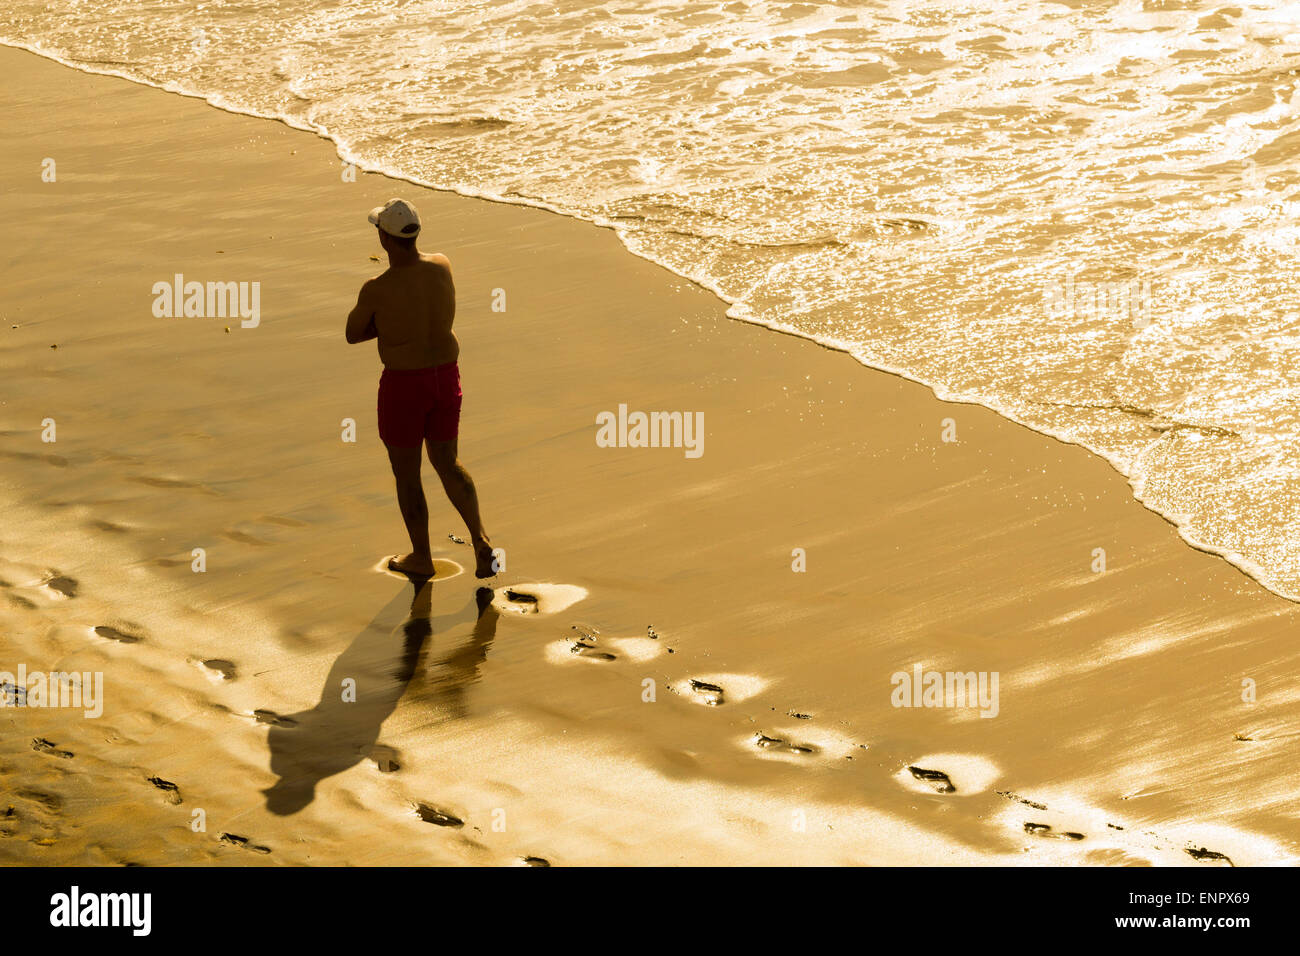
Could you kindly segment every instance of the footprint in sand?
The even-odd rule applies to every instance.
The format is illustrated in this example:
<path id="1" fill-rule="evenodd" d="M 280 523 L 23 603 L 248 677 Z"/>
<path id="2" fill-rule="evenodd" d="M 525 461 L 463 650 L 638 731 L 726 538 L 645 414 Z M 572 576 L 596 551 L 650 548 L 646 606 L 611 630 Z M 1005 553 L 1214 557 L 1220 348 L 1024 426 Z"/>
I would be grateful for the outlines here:
<path id="1" fill-rule="evenodd" d="M 533 582 L 500 588 L 494 592 L 493 605 L 498 611 L 522 615 L 551 615 L 562 611 L 584 599 L 588 593 L 585 589 L 571 585 Z"/>
<path id="2" fill-rule="evenodd" d="M 1185 852 L 1199 862 L 1208 862 L 1220 864 L 1225 864 L 1230 867 L 1236 867 L 1229 857 L 1222 853 L 1201 847 L 1186 847 Z"/>
<path id="3" fill-rule="evenodd" d="M 1160 836 L 1171 843 L 1169 849 L 1185 862 L 1187 855 L 1202 865 L 1237 867 L 1294 865 L 1295 857 L 1291 844 L 1282 844 L 1267 836 L 1229 826 L 1199 823 L 1162 825 Z"/>
<path id="4" fill-rule="evenodd" d="M 69 751 L 58 749 L 54 743 L 44 738 L 33 738 L 31 746 L 34 751 L 47 754 L 63 759 L 72 759 L 75 755 Z"/>
<path id="5" fill-rule="evenodd" d="M 615 655 L 598 649 L 594 641 L 579 639 L 568 645 L 570 654 L 592 660 L 603 661 L 612 661 L 617 659 Z"/>
<path id="6" fill-rule="evenodd" d="M 649 661 L 662 653 L 662 647 L 655 641 L 641 637 L 623 638 L 600 638 L 598 629 L 587 625 L 572 625 L 571 630 L 577 634 L 576 638 L 553 641 L 545 647 L 545 656 L 550 663 L 563 664 L 573 660 L 583 660 L 606 663 L 621 659 L 637 662 Z"/>
<path id="7" fill-rule="evenodd" d="M 698 704 L 711 707 L 717 707 L 727 703 L 743 701 L 759 694 L 768 686 L 768 680 L 750 675 L 727 673 L 713 673 L 697 675 L 668 685 L 668 690 Z"/>
<path id="8" fill-rule="evenodd" d="M 234 681 L 237 676 L 237 669 L 235 663 L 224 659 L 210 659 L 197 662 L 200 667 L 204 669 L 208 676 L 215 681 Z"/>
<path id="9" fill-rule="evenodd" d="M 99 625 L 90 629 L 92 634 L 98 637 L 126 644 L 138 643 L 144 639 L 140 634 L 132 632 L 137 629 L 124 630 L 116 627 L 105 625 Z"/>
<path id="10" fill-rule="evenodd" d="M 1084 834 L 1074 831 L 1057 831 L 1047 824 L 1026 821 L 1023 825 L 1024 832 L 1041 838 L 1076 841 L 1084 840 Z"/>
<path id="11" fill-rule="evenodd" d="M 526 856 L 521 859 L 520 865 L 530 867 L 550 867 L 551 863 L 544 858 L 535 856 Z"/>
<path id="12" fill-rule="evenodd" d="M 1169 832 L 1138 831 L 1106 820 L 1106 813 L 1100 809 L 1083 804 L 1068 796 L 1056 796 L 1043 802 L 1027 799 L 1010 790 L 998 790 L 997 794 L 1007 800 L 1040 812 L 1027 820 L 1018 807 L 1008 807 L 1006 812 L 999 815 L 1001 825 L 1044 840 L 1071 843 L 1087 840 L 1090 848 L 1086 855 L 1087 862 L 1096 865 L 1177 865 L 1177 855 L 1184 853 L 1210 865 L 1235 865 L 1227 854 L 1206 848 L 1198 842 L 1182 842 Z M 1224 839 L 1241 838 L 1241 834 L 1229 830 L 1219 835 Z"/>
<path id="13" fill-rule="evenodd" d="M 956 789 L 948 775 L 942 771 L 927 769 L 915 766 L 908 766 L 907 769 L 914 779 L 928 783 L 936 793 L 955 793 Z"/>
<path id="14" fill-rule="evenodd" d="M 577 661 L 586 661 L 598 663 L 607 663 L 617 660 L 616 655 L 601 649 L 593 638 L 578 638 L 571 640 L 561 640 L 550 642 L 544 649 L 544 655 L 548 663 L 562 665 Z"/>
<path id="15" fill-rule="evenodd" d="M 809 743 L 796 744 L 785 738 L 770 736 L 760 732 L 750 738 L 755 747 L 769 753 L 780 753 L 802 755 L 817 753 L 817 748 Z"/>
<path id="16" fill-rule="evenodd" d="M 419 576 L 420 580 L 439 582 L 458 576 L 464 572 L 463 566 L 449 559 L 435 558 L 433 562 L 433 574 L 427 577 Z M 383 558 L 380 562 L 373 566 L 373 570 L 404 581 L 414 580 L 416 576 L 406 574 L 388 567 L 388 562 L 399 555 L 391 555 Z"/>
<path id="17" fill-rule="evenodd" d="M 986 791 L 1000 775 L 1000 771 L 991 761 L 977 755 L 945 753 L 926 755 L 907 765 L 895 774 L 895 778 L 908 789 L 918 793 L 956 794 L 965 796 Z"/>
<path id="18" fill-rule="evenodd" d="M 75 597 L 78 591 L 79 585 L 77 580 L 57 572 L 51 571 L 42 585 L 63 599 L 69 599 Z"/>
<path id="19" fill-rule="evenodd" d="M 275 712 L 267 709 L 257 709 L 251 715 L 257 722 L 271 725 L 276 727 L 287 728 L 297 727 L 298 722 L 291 718 L 282 716 Z"/>
<path id="20" fill-rule="evenodd" d="M 692 678 L 688 680 L 689 689 L 696 695 L 698 700 L 708 706 L 720 706 L 724 701 L 724 690 L 721 685 L 711 682 Z"/>
<path id="21" fill-rule="evenodd" d="M 422 821 L 441 827 L 458 828 L 464 827 L 464 821 L 453 814 L 441 810 L 425 803 L 417 803 L 416 812 Z"/>
<path id="22" fill-rule="evenodd" d="M 1151 865 L 1151 860 L 1143 857 L 1144 848 L 1127 835 L 1118 835 L 1126 828 L 1110 823 L 1104 824 L 1111 834 L 1102 829 L 1103 819 L 1098 810 L 1080 805 L 1073 798 L 1057 796 L 1042 801 L 1029 799 L 1012 790 L 995 790 L 998 796 L 1017 805 L 996 814 L 998 825 L 1035 838 L 1039 841 L 1067 844 L 1088 840 L 1088 851 L 1080 850 L 1089 862 L 1100 865 Z M 1032 816 L 1023 815 L 1024 806 L 1038 811 Z M 1029 845 L 1022 845 L 1026 853 L 1032 849 Z"/>
<path id="23" fill-rule="evenodd" d="M 247 837 L 231 833 L 222 833 L 219 838 L 219 842 L 226 845 L 232 846 L 261 854 L 269 854 L 272 852 L 270 848 L 262 845 L 253 844 Z"/>
<path id="24" fill-rule="evenodd" d="M 786 726 L 769 726 L 764 730 L 736 740 L 746 751 L 755 752 L 764 760 L 776 760 L 804 764 L 809 760 L 836 761 L 843 759 L 852 760 L 857 752 L 865 748 L 837 729 L 814 725 Z"/>
<path id="25" fill-rule="evenodd" d="M 174 783 L 157 776 L 152 776 L 148 778 L 148 782 L 163 793 L 165 801 L 172 805 L 180 805 L 183 801 L 180 794 L 178 785 Z"/>

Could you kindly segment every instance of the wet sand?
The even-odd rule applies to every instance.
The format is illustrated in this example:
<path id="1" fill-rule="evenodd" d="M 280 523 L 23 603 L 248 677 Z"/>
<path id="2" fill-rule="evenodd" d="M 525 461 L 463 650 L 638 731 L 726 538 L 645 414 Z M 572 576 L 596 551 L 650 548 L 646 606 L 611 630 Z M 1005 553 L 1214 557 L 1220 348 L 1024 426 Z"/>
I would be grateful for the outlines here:
<path id="1" fill-rule="evenodd" d="M 612 232 L 538 211 L 441 194 L 367 173 L 347 182 L 332 144 L 308 134 L 111 78 L 84 75 L 22 51 L 0 50 L 11 142 L 0 158 L 6 252 L 0 331 L 1 670 L 103 672 L 104 715 L 32 707 L 0 709 L 0 861 L 23 864 L 1101 864 L 1244 865 L 1296 859 L 1297 610 L 1215 557 L 1192 550 L 1100 459 L 812 344 L 727 320 L 714 297 L 625 252 Z M 463 527 L 426 471 L 436 555 L 445 571 L 422 588 L 375 569 L 406 545 L 373 415 L 379 365 L 371 344 L 345 345 L 342 322 L 380 252 L 365 211 L 399 193 L 422 210 L 425 249 L 449 254 L 457 280 L 464 402 L 460 448 L 507 569 L 479 596 Z M 260 321 L 154 317 L 152 288 L 179 273 L 194 281 L 260 282 Z M 596 415 L 629 409 L 704 412 L 704 450 L 597 447 Z M 922 669 L 998 674 L 997 717 L 969 708 L 894 708 L 891 674 Z"/>

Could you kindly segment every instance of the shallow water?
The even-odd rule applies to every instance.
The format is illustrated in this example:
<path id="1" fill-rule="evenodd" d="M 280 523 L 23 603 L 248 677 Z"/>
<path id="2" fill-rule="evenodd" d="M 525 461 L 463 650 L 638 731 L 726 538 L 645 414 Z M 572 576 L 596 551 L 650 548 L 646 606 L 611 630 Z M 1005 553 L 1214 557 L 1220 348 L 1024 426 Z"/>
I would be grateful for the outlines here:
<path id="1" fill-rule="evenodd" d="M 325 2 L 139 4 L 120 0 L 12 0 L 0 10 L 0 38 L 66 62 L 205 97 L 219 107 L 277 117 L 332 137 L 344 158 L 440 188 L 546 207 L 613 226 L 630 249 L 716 290 L 738 318 L 798 333 L 930 385 L 943 397 L 984 404 L 1032 427 L 1091 448 L 1129 476 L 1141 501 L 1175 520 L 1195 545 L 1224 554 L 1278 592 L 1300 596 L 1300 505 L 1297 282 L 1294 271 L 1300 119 L 1300 5 L 1189 2 L 889 2 L 860 4 L 721 2 Z"/>

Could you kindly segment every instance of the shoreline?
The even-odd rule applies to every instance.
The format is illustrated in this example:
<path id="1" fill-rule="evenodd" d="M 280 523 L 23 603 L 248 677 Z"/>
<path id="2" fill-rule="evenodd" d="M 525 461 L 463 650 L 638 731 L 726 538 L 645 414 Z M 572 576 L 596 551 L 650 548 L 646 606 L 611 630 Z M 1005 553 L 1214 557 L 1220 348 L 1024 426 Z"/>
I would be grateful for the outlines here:
<path id="1" fill-rule="evenodd" d="M 217 101 L 212 95 L 190 91 L 171 84 L 157 84 L 120 71 L 97 69 L 87 64 L 60 57 L 18 42 L 0 41 L 0 47 L 29 53 L 78 72 L 120 79 L 146 88 L 197 100 L 222 112 L 280 123 L 291 129 L 311 134 L 332 144 L 340 161 L 354 164 L 359 171 L 443 193 L 512 206 L 539 210 L 613 232 L 628 252 L 711 294 L 721 302 L 728 318 L 812 343 L 827 350 L 843 353 L 861 367 L 925 387 L 940 403 L 967 404 L 986 409 L 1014 424 L 1067 445 L 1079 447 L 1101 459 L 1128 482 L 1134 500 L 1173 526 L 1188 548 L 1217 557 L 1266 590 L 1290 602 L 1300 604 L 1300 592 L 1289 592 L 1274 580 L 1268 569 L 1238 553 L 1196 538 L 1187 529 L 1187 516 L 1162 509 L 1144 499 L 1139 484 L 1111 454 L 1085 441 L 1024 420 L 1006 408 L 982 398 L 967 398 L 897 367 L 866 361 L 841 342 L 812 336 L 790 328 L 747 317 L 743 305 L 712 284 L 674 269 L 670 264 L 640 253 L 628 245 L 615 222 L 588 218 L 537 199 L 509 197 L 429 183 L 390 167 L 372 166 L 348 154 L 327 128 L 295 123 L 290 117 L 237 108 Z"/>
<path id="2" fill-rule="evenodd" d="M 363 213 L 396 187 L 373 173 L 345 185 L 319 136 L 182 101 L 130 80 L 120 85 L 14 50 L 0 52 L 18 112 L 19 146 L 1 168 L 15 193 L 9 232 L 40 222 L 13 257 L 0 360 L 16 392 L 0 405 L 0 439 L 13 518 L 0 553 L 9 606 L 2 621 L 31 662 L 97 663 L 111 678 L 104 722 L 37 722 L 48 714 L 0 715 L 29 722 L 0 751 L 5 770 L 61 806 L 23 805 L 27 840 L 0 843 L 6 860 L 255 862 L 598 862 L 1202 863 L 1183 842 L 1250 864 L 1295 858 L 1289 787 L 1293 606 L 1186 544 L 1096 455 L 1012 423 L 982 406 L 942 403 L 924 386 L 873 372 L 806 339 L 727 319 L 712 294 L 640 258 L 580 220 L 403 186 L 449 251 L 458 280 L 466 396 L 461 455 L 480 488 L 489 530 L 510 555 L 497 589 L 541 581 L 585 590 L 578 603 L 533 618 L 505 605 L 488 636 L 464 573 L 438 582 L 427 609 L 440 659 L 426 646 L 409 686 L 385 682 L 410 606 L 407 586 L 369 569 L 402 542 L 385 463 L 373 433 L 374 357 L 342 344 L 342 320 L 376 253 Z M 267 288 L 260 328 L 223 332 L 203 319 L 153 320 L 145 290 L 175 272 L 215 279 L 256 278 Z M 703 457 L 596 447 L 594 415 L 618 407 L 701 410 L 708 434 Z M 1001 674 L 1000 716 L 890 707 L 890 675 L 913 667 Z M 359 755 L 330 749 L 352 718 L 321 709 L 339 666 L 368 675 L 376 702 Z M 309 767 L 346 766 L 323 777 L 302 817 L 260 806 L 289 757 Z M 243 844 L 190 834 L 150 775 L 211 806 Z M 440 528 L 463 533 L 428 483 L 437 557 L 465 564 Z M 69 284 L 56 253 L 67 234 L 92 251 L 84 281 Z M 117 792 L 150 823 L 117 825 L 102 793 Z M 1232 702 L 1242 673 L 1260 675 L 1260 703 L 1252 710 Z M 59 156 L 58 205 L 38 177 L 40 156 Z M 113 686 L 149 688 L 150 704 L 125 709 Z M 908 766 L 946 773 L 956 793 L 938 792 Z M 38 422 L 59 419 L 57 451 L 38 444 Z M 79 582 L 71 597 L 42 582 L 52 569 Z M 724 688 L 721 707 L 698 699 L 691 680 Z M 189 572 L 193 545 L 210 550 L 206 577 Z M 86 635 L 97 625 L 140 637 L 135 643 Z M 461 819 L 460 828 L 431 823 L 421 804 Z M 594 632 L 595 655 L 575 650 L 579 628 Z M 339 443 L 341 420 L 355 420 L 359 443 Z M 647 678 L 659 689 L 649 718 L 640 694 Z M 1029 823 L 1084 837 L 1044 840 Z M 1097 546 L 1111 559 L 1104 575 L 1089 570 Z M 791 549 L 807 551 L 807 573 L 791 571 Z M 510 303 L 499 317 L 487 304 L 499 287 Z M 29 749 L 37 736 L 75 757 Z M 959 441 L 942 442 L 943 420 L 954 419 Z M 497 808 L 519 829 L 491 830 Z M 813 825 L 791 830 L 795 810 Z"/>

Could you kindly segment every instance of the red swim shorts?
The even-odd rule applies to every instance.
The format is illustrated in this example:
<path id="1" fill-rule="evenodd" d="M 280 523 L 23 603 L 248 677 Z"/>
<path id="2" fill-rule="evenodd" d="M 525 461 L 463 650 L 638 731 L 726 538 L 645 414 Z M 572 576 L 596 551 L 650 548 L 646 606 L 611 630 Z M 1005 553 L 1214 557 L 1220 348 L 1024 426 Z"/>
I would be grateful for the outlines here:
<path id="1" fill-rule="evenodd" d="M 377 405 L 379 434 L 385 445 L 396 447 L 418 447 L 425 441 L 448 441 L 457 438 L 462 396 L 458 366 L 456 361 L 442 365 L 420 369 L 406 370 L 384 369 L 380 380 Z"/>

